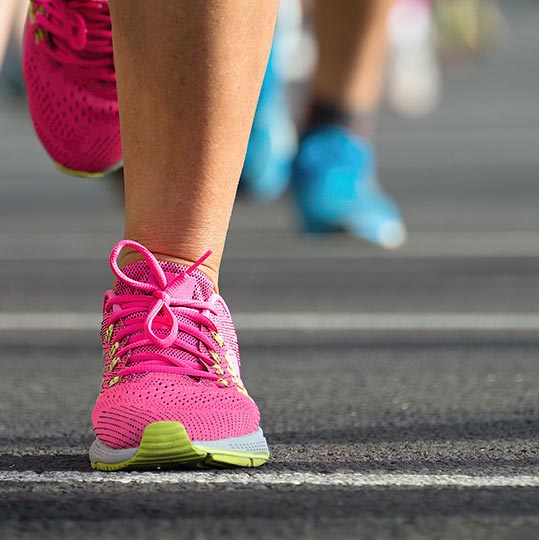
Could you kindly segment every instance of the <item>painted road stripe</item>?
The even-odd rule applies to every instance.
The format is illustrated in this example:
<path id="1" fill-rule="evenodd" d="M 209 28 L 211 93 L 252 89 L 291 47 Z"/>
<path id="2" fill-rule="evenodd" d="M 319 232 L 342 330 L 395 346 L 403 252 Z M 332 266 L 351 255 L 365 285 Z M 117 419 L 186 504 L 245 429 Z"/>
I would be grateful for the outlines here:
<path id="1" fill-rule="evenodd" d="M 497 314 L 479 313 L 339 313 L 300 313 L 296 312 L 286 313 L 271 312 L 267 313 L 238 313 L 233 316 L 239 331 L 419 331 L 453 331 L 466 332 L 489 331 L 539 331 L 539 313 L 501 313 Z M 98 313 L 53 312 L 46 313 L 0 313 L 0 331 L 94 331 L 100 325 L 100 317 Z"/>
<path id="2" fill-rule="evenodd" d="M 256 487 L 261 486 L 320 486 L 362 488 L 366 487 L 447 488 L 532 488 L 539 487 L 539 476 L 529 475 L 516 475 L 476 476 L 457 474 L 398 474 L 330 473 L 270 472 L 232 472 L 228 471 L 210 472 L 163 472 L 151 473 L 121 472 L 117 473 L 52 471 L 40 473 L 29 471 L 0 471 L 0 483 L 61 484 L 145 484 L 170 485 L 174 484 L 195 485 L 231 485 Z"/>

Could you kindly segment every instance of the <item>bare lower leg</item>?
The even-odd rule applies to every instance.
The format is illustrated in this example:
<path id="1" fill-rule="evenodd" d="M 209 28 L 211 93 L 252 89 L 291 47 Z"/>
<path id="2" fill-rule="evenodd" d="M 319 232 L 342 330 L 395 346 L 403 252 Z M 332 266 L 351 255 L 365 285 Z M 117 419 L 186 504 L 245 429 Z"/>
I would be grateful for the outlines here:
<path id="1" fill-rule="evenodd" d="M 27 8 L 26 3 L 18 1 L 17 4 L 17 11 L 15 15 L 13 28 L 12 32 L 12 36 L 15 42 L 20 49 L 22 49 L 23 35 L 26 18 Z"/>
<path id="2" fill-rule="evenodd" d="M 120 105 L 123 150 L 125 166 L 126 237 L 141 242 L 160 257 L 187 262 L 195 261 L 208 249 L 214 250 L 204 269 L 216 283 L 227 230 L 262 79 L 269 53 L 277 9 L 277 0 L 151 0 L 110 0 Z M 122 262 L 127 263 L 137 257 L 132 253 L 126 253 Z"/>
<path id="3" fill-rule="evenodd" d="M 372 112 L 378 105 L 383 77 L 386 48 L 386 22 L 393 0 L 318 0 L 316 7 L 316 23 L 320 53 L 319 62 L 313 83 L 313 99 L 353 114 L 363 114 Z"/>
<path id="4" fill-rule="evenodd" d="M 12 29 L 12 25 L 16 12 L 19 7 L 20 0 L 0 0 L 0 72 L 2 67 L 7 47 Z"/>

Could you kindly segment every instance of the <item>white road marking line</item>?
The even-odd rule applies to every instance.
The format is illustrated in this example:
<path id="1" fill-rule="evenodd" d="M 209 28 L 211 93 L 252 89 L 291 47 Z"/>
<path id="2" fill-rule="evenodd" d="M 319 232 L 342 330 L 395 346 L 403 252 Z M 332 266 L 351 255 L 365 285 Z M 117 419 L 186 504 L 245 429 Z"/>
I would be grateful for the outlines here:
<path id="1" fill-rule="evenodd" d="M 453 331 L 466 332 L 489 331 L 539 331 L 539 313 L 371 313 L 331 313 L 269 312 L 267 313 L 235 313 L 234 318 L 238 330 L 243 331 L 399 331 Z M 95 331 L 100 325 L 99 313 L 55 312 L 33 313 L 11 312 L 0 313 L 0 331 Z"/>
<path id="2" fill-rule="evenodd" d="M 348 330 L 355 331 L 427 331 L 431 330 L 442 331 L 488 331 L 511 330 L 539 330 L 539 314 L 487 314 L 453 313 L 449 314 L 437 313 L 416 314 L 412 313 L 370 313 L 265 313 L 264 314 L 242 315 L 236 318 L 239 330 L 256 330 L 335 331 Z"/>
<path id="3" fill-rule="evenodd" d="M 373 487 L 442 488 L 532 488 L 539 487 L 539 476 L 531 475 L 510 475 L 477 476 L 458 474 L 410 474 L 396 473 L 392 474 L 360 473 L 355 472 L 343 473 L 260 472 L 235 472 L 231 471 L 201 472 L 158 472 L 154 473 L 120 472 L 115 473 L 50 471 L 41 473 L 30 471 L 0 471 L 0 483 L 67 484 L 87 484 L 110 483 L 116 484 L 197 485 L 205 484 L 214 485 L 263 486 L 308 486 L 349 487 L 355 488 Z"/>

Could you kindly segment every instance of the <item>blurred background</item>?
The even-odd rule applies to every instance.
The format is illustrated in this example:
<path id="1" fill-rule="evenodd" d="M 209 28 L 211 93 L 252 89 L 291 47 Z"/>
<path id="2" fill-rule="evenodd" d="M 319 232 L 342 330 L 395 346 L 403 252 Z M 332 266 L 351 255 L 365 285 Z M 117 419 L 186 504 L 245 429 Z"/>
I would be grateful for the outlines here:
<path id="1" fill-rule="evenodd" d="M 96 180 L 69 177 L 57 171 L 36 138 L 25 104 L 16 39 L 9 45 L 0 80 L 0 363 L 0 471 L 11 486 L 10 504 L 0 505 L 0 513 L 17 533 L 25 525 L 40 539 L 91 531 L 94 538 L 155 533 L 171 523 L 170 539 L 191 527 L 197 537 L 215 537 L 215 508 L 224 509 L 219 518 L 219 536 L 235 538 L 255 530 L 265 538 L 393 537 L 405 526 L 410 538 L 482 538 L 490 527 L 489 538 L 537 538 L 537 489 L 489 489 L 490 475 L 537 475 L 539 279 L 539 6 L 538 0 L 398 0 L 383 28 L 389 44 L 382 99 L 376 118 L 361 114 L 351 122 L 372 141 L 379 169 L 366 194 L 375 195 L 376 204 L 363 206 L 359 216 L 391 214 L 394 226 L 315 235 L 302 233 L 305 216 L 287 186 L 286 172 L 309 113 L 307 88 L 317 57 L 311 4 L 284 0 L 274 50 L 261 99 L 223 263 L 220 286 L 235 317 L 242 346 L 242 374 L 261 409 L 273 456 L 263 472 L 416 473 L 470 474 L 479 479 L 478 489 L 358 489 L 318 486 L 227 488 L 226 497 L 210 483 L 194 490 L 180 486 L 87 486 L 69 479 L 89 473 L 87 449 L 93 438 L 89 414 L 95 399 L 101 367 L 98 331 L 102 292 L 111 285 L 108 252 L 122 234 L 122 175 Z M 67 473 L 62 484 L 31 488 L 15 475 L 33 470 L 52 475 Z M 395 203 L 380 202 L 380 185 Z"/>
<path id="2" fill-rule="evenodd" d="M 539 61 L 536 32 L 539 8 L 535 1 L 442 0 L 430 8 L 430 21 L 421 12 L 421 1 L 407 15 L 405 2 L 399 2 L 387 24 L 390 44 L 382 106 L 377 119 L 374 138 L 379 164 L 379 180 L 400 206 L 409 235 L 403 248 L 388 254 L 370 244 L 339 235 L 314 239 L 301 235 L 298 213 L 287 194 L 268 204 L 262 204 L 240 192 L 229 241 L 228 257 L 286 256 L 300 252 L 306 255 L 388 257 L 413 256 L 496 256 L 535 255 L 539 253 L 539 199 L 539 108 L 537 101 L 539 86 Z M 26 112 L 16 40 L 11 39 L 1 76 L 0 111 L 0 256 L 2 260 L 47 258 L 102 258 L 121 233 L 120 191 L 117 177 L 96 181 L 71 178 L 56 171 L 38 142 Z M 286 86 L 292 116 L 300 126 L 304 118 L 306 79 L 312 71 L 317 56 L 308 6 L 287 0 L 282 5 L 276 67 L 280 83 Z"/>

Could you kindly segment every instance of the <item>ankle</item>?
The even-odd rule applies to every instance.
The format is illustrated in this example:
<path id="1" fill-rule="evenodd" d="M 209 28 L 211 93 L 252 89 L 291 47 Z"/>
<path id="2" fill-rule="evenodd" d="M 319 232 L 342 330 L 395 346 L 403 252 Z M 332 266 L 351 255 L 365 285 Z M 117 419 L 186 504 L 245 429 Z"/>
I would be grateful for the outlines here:
<path id="1" fill-rule="evenodd" d="M 374 131 L 376 112 L 356 112 L 348 110 L 343 107 L 319 100 L 314 100 L 309 110 L 305 127 L 306 132 L 312 129 L 326 125 L 337 125 L 345 128 L 362 138 L 370 139 Z"/>
<path id="2" fill-rule="evenodd" d="M 127 247 L 123 249 L 118 258 L 118 264 L 121 269 L 130 264 L 144 260 L 143 256 L 136 250 Z M 167 261 L 188 266 L 192 266 L 196 261 L 191 258 L 183 258 L 160 253 L 152 252 L 158 261 Z M 205 263 L 203 263 L 197 268 L 210 278 L 214 285 L 214 289 L 217 294 L 218 288 L 219 269 Z"/>

